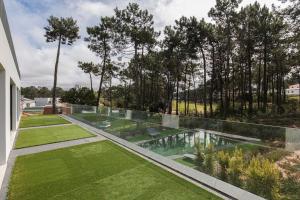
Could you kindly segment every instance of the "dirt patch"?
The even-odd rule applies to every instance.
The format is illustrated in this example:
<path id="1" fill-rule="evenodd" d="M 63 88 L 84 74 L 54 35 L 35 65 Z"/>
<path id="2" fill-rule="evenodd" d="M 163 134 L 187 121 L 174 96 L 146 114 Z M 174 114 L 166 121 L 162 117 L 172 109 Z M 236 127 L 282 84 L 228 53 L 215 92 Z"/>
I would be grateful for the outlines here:
<path id="1" fill-rule="evenodd" d="M 294 178 L 298 181 L 300 181 L 300 151 L 296 151 L 286 156 L 280 160 L 276 162 L 276 164 L 279 170 L 281 171 L 283 178 L 293 177 Z"/>

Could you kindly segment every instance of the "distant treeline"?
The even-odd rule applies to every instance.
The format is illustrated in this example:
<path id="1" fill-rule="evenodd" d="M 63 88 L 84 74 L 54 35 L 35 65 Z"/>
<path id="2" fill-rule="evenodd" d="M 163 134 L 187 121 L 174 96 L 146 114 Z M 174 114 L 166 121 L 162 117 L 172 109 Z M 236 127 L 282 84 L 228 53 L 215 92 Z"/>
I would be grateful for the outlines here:
<path id="1" fill-rule="evenodd" d="M 21 95 L 22 95 L 26 98 L 32 99 L 40 97 L 41 98 L 48 98 L 52 97 L 52 90 L 50 90 L 46 87 L 39 87 L 31 86 L 29 87 L 22 87 L 21 90 Z M 62 88 L 58 87 L 57 86 L 56 91 L 59 97 L 63 96 L 65 92 Z"/>

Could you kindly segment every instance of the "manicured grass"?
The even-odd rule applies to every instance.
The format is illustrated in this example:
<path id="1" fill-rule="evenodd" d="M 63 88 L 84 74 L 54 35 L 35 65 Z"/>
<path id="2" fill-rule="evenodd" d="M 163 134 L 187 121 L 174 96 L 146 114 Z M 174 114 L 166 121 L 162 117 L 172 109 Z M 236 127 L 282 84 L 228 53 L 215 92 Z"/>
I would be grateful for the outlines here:
<path id="1" fill-rule="evenodd" d="M 39 145 L 52 143 L 64 141 L 90 137 L 95 136 L 92 134 L 80 127 L 75 125 L 67 125 L 65 126 L 59 126 L 43 128 L 37 128 L 27 129 L 19 131 L 19 133 L 15 146 L 15 148 L 21 148 Z"/>
<path id="2" fill-rule="evenodd" d="M 130 200 L 134 199 L 171 200 L 204 200 L 221 199 L 214 195 L 190 183 L 122 148 L 108 141 L 86 144 L 62 149 L 23 156 L 17 158 L 9 186 L 8 196 L 8 200 L 34 200 L 47 199 L 58 200 L 62 199 L 67 200 L 81 199 L 96 200 Z"/>
<path id="3" fill-rule="evenodd" d="M 20 128 L 26 128 L 31 127 L 44 126 L 61 124 L 65 124 L 70 123 L 70 122 L 64 119 L 57 115 L 34 115 L 32 116 L 23 116 L 20 123 Z"/>
<path id="4" fill-rule="evenodd" d="M 180 113 L 184 114 L 185 108 L 185 106 L 184 101 L 180 101 L 179 103 L 178 101 L 178 105 L 179 111 Z M 204 104 L 202 103 L 198 103 L 196 104 L 197 106 L 197 112 L 200 113 L 204 113 Z M 189 112 L 191 113 L 195 113 L 195 103 L 193 102 L 189 102 Z M 172 109 L 174 113 L 176 110 L 176 100 L 173 100 L 172 105 Z M 217 107 L 217 104 L 213 104 L 213 109 L 214 111 Z M 207 110 L 209 113 L 209 104 L 207 104 Z M 188 102 L 187 103 L 188 105 Z"/>

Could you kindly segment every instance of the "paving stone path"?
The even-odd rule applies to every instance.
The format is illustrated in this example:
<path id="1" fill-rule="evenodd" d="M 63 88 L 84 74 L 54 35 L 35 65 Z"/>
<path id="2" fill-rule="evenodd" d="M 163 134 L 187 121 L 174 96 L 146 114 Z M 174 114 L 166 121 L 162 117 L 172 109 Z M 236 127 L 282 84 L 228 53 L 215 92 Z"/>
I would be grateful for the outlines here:
<path id="1" fill-rule="evenodd" d="M 73 125 L 75 125 L 71 123 L 68 123 L 64 124 L 57 124 L 53 125 L 39 126 L 29 127 L 23 128 L 19 128 L 19 132 L 20 130 L 35 129 L 44 128 L 55 127 L 64 126 Z"/>

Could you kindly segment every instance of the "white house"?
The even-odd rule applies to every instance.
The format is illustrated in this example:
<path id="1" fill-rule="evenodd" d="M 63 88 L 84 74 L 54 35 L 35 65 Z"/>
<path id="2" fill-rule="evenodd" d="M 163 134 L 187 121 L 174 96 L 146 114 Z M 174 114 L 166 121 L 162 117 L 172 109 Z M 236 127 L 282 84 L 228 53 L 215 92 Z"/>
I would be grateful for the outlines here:
<path id="1" fill-rule="evenodd" d="M 31 108 L 36 106 L 35 100 L 30 99 L 22 97 L 21 101 L 22 107 L 23 109 L 27 108 Z"/>
<path id="2" fill-rule="evenodd" d="M 299 95 L 300 89 L 299 90 L 300 86 L 299 84 L 294 84 L 296 85 L 290 85 L 288 89 L 286 89 L 286 94 L 290 96 L 297 95 Z"/>
<path id="3" fill-rule="evenodd" d="M 20 98 L 21 100 L 20 89 L 20 73 L 12 39 L 10 32 L 3 0 L 0 0 L 0 187 L 2 184 L 3 178 L 6 168 L 8 158 L 14 141 L 20 118 L 21 109 Z"/>
<path id="4" fill-rule="evenodd" d="M 52 105 L 52 98 L 34 98 L 36 108 L 37 107 L 43 107 L 47 105 Z M 60 98 L 56 98 L 56 103 L 57 105 L 60 101 Z"/>

